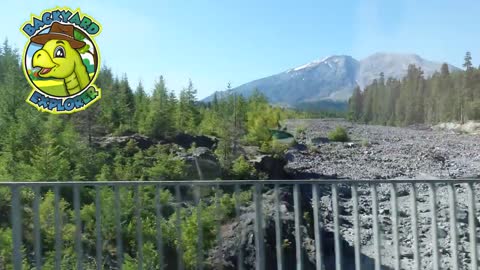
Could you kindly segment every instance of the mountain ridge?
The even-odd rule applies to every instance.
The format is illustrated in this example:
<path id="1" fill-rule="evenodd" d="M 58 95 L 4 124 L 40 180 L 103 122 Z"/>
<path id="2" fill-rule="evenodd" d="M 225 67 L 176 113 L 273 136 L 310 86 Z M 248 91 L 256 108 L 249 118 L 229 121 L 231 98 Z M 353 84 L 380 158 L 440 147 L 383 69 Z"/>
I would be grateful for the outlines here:
<path id="1" fill-rule="evenodd" d="M 220 97 L 233 93 L 249 96 L 256 88 L 269 99 L 270 103 L 290 107 L 294 107 L 298 104 L 321 101 L 346 102 L 357 85 L 363 89 L 383 72 L 386 78 L 392 77 L 399 79 L 403 78 L 407 73 L 408 65 L 413 64 L 419 67 L 424 71 L 425 77 L 429 77 L 441 68 L 442 63 L 425 59 L 416 54 L 410 54 L 378 52 L 359 60 L 347 55 L 333 55 L 298 66 L 273 75 L 251 81 L 238 86 L 227 91 L 218 91 L 203 100 L 207 102 L 211 100 L 215 94 Z M 447 63 L 451 72 L 461 69 Z"/>

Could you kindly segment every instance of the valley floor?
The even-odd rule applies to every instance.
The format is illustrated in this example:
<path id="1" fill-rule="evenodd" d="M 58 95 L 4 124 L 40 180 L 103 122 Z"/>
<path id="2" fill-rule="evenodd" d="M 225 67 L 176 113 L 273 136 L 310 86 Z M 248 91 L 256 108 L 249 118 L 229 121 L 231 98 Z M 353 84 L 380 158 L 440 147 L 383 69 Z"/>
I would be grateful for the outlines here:
<path id="1" fill-rule="evenodd" d="M 300 120 L 288 120 L 285 124 L 288 130 L 293 133 L 299 130 L 305 131 L 296 135 L 298 143 L 307 147 L 296 147 L 287 154 L 288 161 L 287 169 L 308 173 L 322 177 L 349 178 L 354 179 L 387 178 L 461 178 L 480 177 L 480 135 L 464 134 L 459 134 L 452 131 L 434 130 L 425 126 L 408 127 L 404 128 L 357 124 L 340 119 L 305 119 Z M 327 134 L 337 126 L 342 126 L 346 128 L 351 139 L 349 143 L 328 142 Z"/>

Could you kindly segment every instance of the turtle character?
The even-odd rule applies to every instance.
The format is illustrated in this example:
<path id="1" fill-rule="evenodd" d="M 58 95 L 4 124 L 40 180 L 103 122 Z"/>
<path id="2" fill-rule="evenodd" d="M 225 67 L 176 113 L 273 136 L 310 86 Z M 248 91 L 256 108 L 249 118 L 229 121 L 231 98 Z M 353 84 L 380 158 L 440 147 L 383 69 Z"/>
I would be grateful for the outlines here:
<path id="1" fill-rule="evenodd" d="M 50 31 L 45 34 L 40 34 L 31 38 L 30 41 L 44 46 L 35 53 L 32 58 L 32 67 L 36 68 L 40 68 L 38 75 L 43 78 L 63 79 L 66 91 L 65 96 L 70 96 L 75 94 L 86 88 L 90 82 L 90 78 L 88 74 L 87 69 L 78 50 L 86 45 L 86 42 L 75 40 L 74 35 L 74 25 L 65 25 L 55 22 L 51 25 Z"/>

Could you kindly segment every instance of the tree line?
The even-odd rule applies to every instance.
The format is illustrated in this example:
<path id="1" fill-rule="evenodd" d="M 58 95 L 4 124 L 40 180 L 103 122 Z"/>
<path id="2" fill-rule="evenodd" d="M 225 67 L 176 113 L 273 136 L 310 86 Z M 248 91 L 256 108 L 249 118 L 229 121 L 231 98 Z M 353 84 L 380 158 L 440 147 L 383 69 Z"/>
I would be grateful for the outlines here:
<path id="1" fill-rule="evenodd" d="M 362 91 L 359 87 L 355 88 L 349 102 L 349 111 L 348 116 L 350 120 L 372 124 L 403 126 L 414 124 L 434 124 L 442 122 L 459 122 L 464 123 L 470 120 L 480 120 L 480 68 L 473 67 L 471 53 L 467 52 L 464 59 L 463 70 L 457 70 L 451 71 L 446 63 L 442 64 L 440 71 L 435 72 L 431 77 L 426 78 L 422 69 L 413 65 L 409 65 L 406 76 L 400 80 L 393 78 L 385 78 L 383 73 Z"/>
<path id="2" fill-rule="evenodd" d="M 31 89 L 24 77 L 21 68 L 18 52 L 5 42 L 0 49 L 0 128 L 2 134 L 0 141 L 0 179 L 9 180 L 80 180 L 107 179 L 111 180 L 130 179 L 170 179 L 171 175 L 154 175 L 148 169 L 157 165 L 155 161 L 171 161 L 169 147 L 155 147 L 142 152 L 132 143 L 126 149 L 100 150 L 93 146 L 95 137 L 123 135 L 137 133 L 159 140 L 174 136 L 179 133 L 210 135 L 219 138 L 220 142 L 216 153 L 227 171 L 231 168 L 232 162 L 239 157 L 237 149 L 240 144 L 246 144 L 262 146 L 267 150 L 272 146 L 271 129 L 277 129 L 281 120 L 299 114 L 295 112 L 269 105 L 268 100 L 258 91 L 248 98 L 238 95 L 231 95 L 220 99 L 215 96 L 211 102 L 205 103 L 197 101 L 197 92 L 191 80 L 176 96 L 173 90 L 168 89 L 164 78 L 160 75 L 149 95 L 141 83 L 133 91 L 126 76 L 116 77 L 109 67 L 103 67 L 99 73 L 96 83 L 102 90 L 102 99 L 84 111 L 69 115 L 49 115 L 38 111 L 26 103 L 25 99 Z"/>

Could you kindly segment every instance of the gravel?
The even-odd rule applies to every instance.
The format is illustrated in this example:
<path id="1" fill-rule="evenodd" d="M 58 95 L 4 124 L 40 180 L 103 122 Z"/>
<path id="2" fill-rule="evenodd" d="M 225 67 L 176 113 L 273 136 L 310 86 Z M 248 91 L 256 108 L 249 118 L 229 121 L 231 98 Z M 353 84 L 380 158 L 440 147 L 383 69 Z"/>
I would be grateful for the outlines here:
<path id="1" fill-rule="evenodd" d="M 323 177 L 358 179 L 427 178 L 480 178 L 480 135 L 459 134 L 452 131 L 433 130 L 428 127 L 419 125 L 405 128 L 355 124 L 341 119 L 312 119 L 310 120 L 288 120 L 285 124 L 288 130 L 296 134 L 297 142 L 302 146 L 307 146 L 306 150 L 299 147 L 291 149 L 288 154 L 289 162 L 286 169 L 293 171 L 300 171 Z M 327 134 L 337 126 L 345 127 L 352 141 L 346 143 L 328 141 Z M 294 132 L 302 128 L 304 132 Z"/>
<path id="2" fill-rule="evenodd" d="M 404 128 L 355 124 L 340 119 L 318 120 L 290 120 L 286 122 L 287 130 L 304 130 L 296 135 L 298 143 L 308 147 L 295 147 L 289 150 L 287 170 L 320 177 L 355 179 L 434 179 L 457 178 L 480 178 L 480 135 L 459 133 L 447 130 L 435 129 L 422 125 L 418 125 Z M 433 269 L 433 248 L 431 199 L 428 186 L 420 183 L 417 187 L 417 206 L 419 243 L 421 262 L 421 269 Z M 448 186 L 439 183 L 436 187 L 436 211 L 438 234 L 439 261 L 441 269 L 452 269 L 452 234 Z M 397 185 L 399 237 L 402 269 L 412 269 L 414 260 L 410 185 L 401 184 Z M 379 202 L 379 223 L 381 243 L 382 265 L 393 268 L 394 264 L 391 200 L 391 186 L 386 184 L 377 186 Z M 457 201 L 456 206 L 458 242 L 458 258 L 460 269 L 468 269 L 471 259 L 466 184 L 455 185 Z M 359 202 L 362 254 L 374 259 L 373 229 L 371 191 L 368 186 L 359 187 Z M 353 217 L 353 208 L 351 198 L 347 196 L 340 196 L 342 238 L 354 247 Z M 323 195 L 321 203 L 325 231 L 333 232 L 333 223 L 331 215 L 331 194 L 328 192 Z M 330 142 L 327 138 L 328 132 L 340 125 L 347 130 L 351 141 L 347 143 Z M 480 189 L 479 185 L 474 185 L 474 194 L 478 194 Z M 480 209 L 480 205 L 477 197 L 475 209 Z M 480 223 L 476 218 L 477 236 Z"/>

